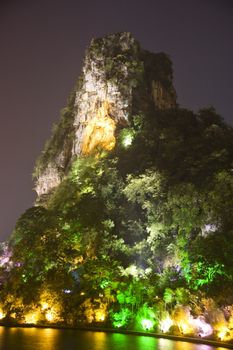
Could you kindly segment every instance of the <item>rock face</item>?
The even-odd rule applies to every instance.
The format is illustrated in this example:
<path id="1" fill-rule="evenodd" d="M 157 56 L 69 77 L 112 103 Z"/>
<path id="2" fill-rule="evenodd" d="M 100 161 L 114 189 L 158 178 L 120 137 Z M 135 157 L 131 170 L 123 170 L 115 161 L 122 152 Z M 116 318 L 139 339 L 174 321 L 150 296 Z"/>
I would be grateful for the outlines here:
<path id="1" fill-rule="evenodd" d="M 87 53 L 85 58 L 83 70 L 83 84 L 76 97 L 77 113 L 74 120 L 75 132 L 75 137 L 73 151 L 74 155 L 86 154 L 90 152 L 99 145 L 108 150 L 114 147 L 115 143 L 114 132 L 117 123 L 128 124 L 128 117 L 131 112 L 132 106 L 132 91 L 135 86 L 137 81 L 142 73 L 142 67 L 141 63 L 138 59 L 138 45 L 129 33 L 123 33 L 120 35 L 114 35 L 101 39 L 93 40 Z"/>
<path id="2" fill-rule="evenodd" d="M 175 91 L 169 91 L 163 87 L 163 86 L 160 81 L 157 81 L 153 80 L 152 83 L 152 92 L 153 98 L 155 105 L 156 106 L 161 109 L 166 109 L 175 107 L 176 96 Z"/>
<path id="3" fill-rule="evenodd" d="M 154 104 L 155 109 L 176 108 L 176 94 L 172 84 L 172 71 L 170 59 L 164 54 L 154 54 L 141 49 L 139 44 L 130 33 L 123 32 L 92 40 L 90 46 L 87 50 L 84 61 L 83 71 L 68 106 L 38 162 L 36 168 L 36 183 L 35 187 L 39 201 L 58 185 L 67 172 L 72 161 L 76 157 L 84 156 L 100 149 L 110 150 L 114 148 L 116 128 L 129 126 L 133 115 L 143 109 L 140 105 L 140 98 Z"/>

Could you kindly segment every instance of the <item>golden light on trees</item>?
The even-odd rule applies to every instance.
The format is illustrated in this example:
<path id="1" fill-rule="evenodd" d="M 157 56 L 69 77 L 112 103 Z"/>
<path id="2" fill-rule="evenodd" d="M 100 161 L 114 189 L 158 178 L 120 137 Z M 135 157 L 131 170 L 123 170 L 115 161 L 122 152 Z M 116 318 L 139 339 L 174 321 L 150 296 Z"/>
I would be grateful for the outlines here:
<path id="1" fill-rule="evenodd" d="M 46 302 L 41 302 L 41 310 L 43 311 L 49 308 L 49 304 Z"/>
<path id="2" fill-rule="evenodd" d="M 63 320 L 61 317 L 61 304 L 58 295 L 54 292 L 47 289 L 44 289 L 41 294 L 40 297 L 40 307 L 41 313 L 45 319 L 49 322 L 58 322 Z"/>
<path id="3" fill-rule="evenodd" d="M 52 311 L 50 310 L 46 312 L 45 316 L 47 321 L 52 322 L 54 319 L 54 315 Z"/>
<path id="4" fill-rule="evenodd" d="M 24 317 L 25 319 L 25 323 L 28 324 L 36 324 L 38 322 L 39 316 L 38 312 L 31 312 L 27 313 Z"/>
<path id="5" fill-rule="evenodd" d="M 98 309 L 96 310 L 95 311 L 95 320 L 98 322 L 103 322 L 105 320 L 106 316 L 106 311 L 103 309 Z"/>
<path id="6" fill-rule="evenodd" d="M 0 319 L 3 319 L 5 316 L 5 314 L 4 314 L 2 309 L 0 309 Z"/>

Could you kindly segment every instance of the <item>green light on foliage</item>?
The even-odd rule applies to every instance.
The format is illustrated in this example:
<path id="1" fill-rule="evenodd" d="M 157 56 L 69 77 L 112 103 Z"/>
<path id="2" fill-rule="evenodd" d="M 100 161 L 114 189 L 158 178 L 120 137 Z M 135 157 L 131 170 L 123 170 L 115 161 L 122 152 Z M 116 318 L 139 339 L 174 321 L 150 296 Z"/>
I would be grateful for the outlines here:
<path id="1" fill-rule="evenodd" d="M 102 289 L 106 288 L 109 284 L 109 281 L 107 280 L 103 280 L 100 284 L 100 288 Z"/>
<path id="2" fill-rule="evenodd" d="M 157 323 L 156 316 L 153 310 L 145 303 L 138 311 L 137 313 L 136 320 L 139 327 L 146 331 L 151 330 L 155 327 L 156 323 Z"/>
<path id="3" fill-rule="evenodd" d="M 25 284 L 27 281 L 27 276 L 24 274 L 22 274 L 22 279 Z"/>
<path id="4" fill-rule="evenodd" d="M 203 262 L 199 261 L 201 262 L 194 263 L 192 267 L 186 270 L 184 275 L 188 283 L 196 290 L 204 285 L 207 285 L 211 283 L 219 276 L 223 276 L 225 275 L 224 266 L 223 264 L 216 263 L 211 265 L 207 263 Z"/>
<path id="5" fill-rule="evenodd" d="M 128 308 L 121 308 L 121 310 L 112 314 L 113 324 L 114 327 L 118 328 L 126 326 L 129 322 L 132 316 L 132 311 Z"/>
<path id="6" fill-rule="evenodd" d="M 123 146 L 127 148 L 128 147 L 132 144 L 133 139 L 132 135 L 127 135 L 123 140 L 122 142 Z"/>
<path id="7" fill-rule="evenodd" d="M 113 325 L 114 323 L 114 327 L 119 328 L 123 326 L 123 324 L 119 322 L 114 322 Z"/>
<path id="8" fill-rule="evenodd" d="M 121 143 L 124 148 L 127 148 L 131 146 L 134 139 L 135 134 L 134 130 L 133 130 L 129 128 L 127 129 L 122 130 L 120 138 L 121 139 Z"/>
<path id="9" fill-rule="evenodd" d="M 142 328 L 145 330 L 149 330 L 153 329 L 154 324 L 151 320 L 145 319 L 144 318 L 141 322 Z"/>

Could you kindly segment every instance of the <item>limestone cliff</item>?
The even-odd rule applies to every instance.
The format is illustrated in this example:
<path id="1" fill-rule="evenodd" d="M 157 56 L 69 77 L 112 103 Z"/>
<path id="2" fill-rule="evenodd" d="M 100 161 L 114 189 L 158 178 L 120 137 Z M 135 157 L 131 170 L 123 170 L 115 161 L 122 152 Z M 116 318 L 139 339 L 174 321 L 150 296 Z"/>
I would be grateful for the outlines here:
<path id="1" fill-rule="evenodd" d="M 115 136 L 118 128 L 130 126 L 133 115 L 141 112 L 145 112 L 149 104 L 153 104 L 155 109 L 167 109 L 176 107 L 176 94 L 172 82 L 172 71 L 171 62 L 167 56 L 162 53 L 156 54 L 143 50 L 130 33 L 124 32 L 93 40 L 86 52 L 82 73 L 65 109 L 63 110 L 60 121 L 54 130 L 51 139 L 47 144 L 44 151 L 38 160 L 35 172 L 36 182 L 35 188 L 40 200 L 59 184 L 68 170 L 73 159 L 78 156 L 84 156 L 100 149 L 109 150 L 113 149 L 116 141 Z"/>

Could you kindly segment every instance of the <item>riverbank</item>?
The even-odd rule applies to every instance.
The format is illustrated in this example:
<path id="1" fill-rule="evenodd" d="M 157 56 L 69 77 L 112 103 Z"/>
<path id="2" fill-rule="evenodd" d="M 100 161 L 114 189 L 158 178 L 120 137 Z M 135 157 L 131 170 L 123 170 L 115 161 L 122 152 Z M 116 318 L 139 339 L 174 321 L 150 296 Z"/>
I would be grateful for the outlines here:
<path id="1" fill-rule="evenodd" d="M 5 323 L 0 322 L 0 326 L 6 327 L 29 328 L 42 328 L 63 329 L 78 330 L 85 331 L 98 332 L 115 333 L 132 335 L 139 336 L 145 336 L 157 338 L 162 338 L 177 341 L 187 342 L 196 344 L 200 344 L 209 345 L 213 347 L 219 347 L 229 349 L 233 349 L 233 342 L 223 342 L 209 339 L 190 337 L 160 333 L 145 332 L 130 330 L 122 330 L 109 328 L 89 327 L 76 327 L 64 325 L 52 325 L 48 324 L 44 325 L 22 324 L 16 324 Z"/>

